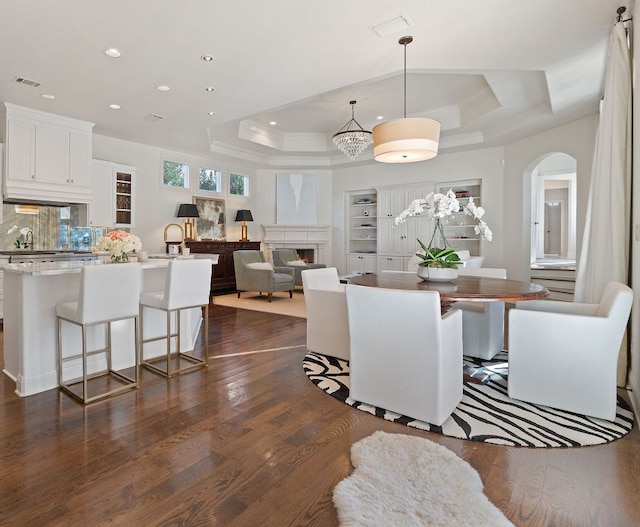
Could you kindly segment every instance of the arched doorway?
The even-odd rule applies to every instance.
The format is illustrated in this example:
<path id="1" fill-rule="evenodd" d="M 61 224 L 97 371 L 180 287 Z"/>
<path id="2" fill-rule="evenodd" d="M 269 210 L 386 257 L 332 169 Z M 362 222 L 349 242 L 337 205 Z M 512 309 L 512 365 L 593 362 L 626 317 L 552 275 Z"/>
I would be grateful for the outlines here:
<path id="1" fill-rule="evenodd" d="M 530 258 L 531 268 L 575 267 L 576 259 L 576 224 L 577 194 L 576 159 L 565 153 L 550 153 L 540 160 L 531 171 L 531 235 Z"/>

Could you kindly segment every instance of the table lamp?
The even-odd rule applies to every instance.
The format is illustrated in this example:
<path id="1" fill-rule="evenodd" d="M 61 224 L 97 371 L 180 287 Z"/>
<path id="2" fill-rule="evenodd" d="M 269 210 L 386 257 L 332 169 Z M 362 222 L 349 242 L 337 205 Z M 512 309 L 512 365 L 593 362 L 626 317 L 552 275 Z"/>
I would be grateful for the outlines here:
<path id="1" fill-rule="evenodd" d="M 177 217 L 181 218 L 185 218 L 184 233 L 184 237 L 185 241 L 195 241 L 195 234 L 194 225 L 192 222 L 192 218 L 196 218 L 200 217 L 196 204 L 180 204 L 178 210 Z"/>
<path id="2" fill-rule="evenodd" d="M 235 221 L 242 221 L 242 233 L 240 241 L 248 241 L 248 232 L 246 222 L 249 221 L 253 221 L 253 219 L 251 211 L 246 209 L 241 209 L 237 211 Z"/>

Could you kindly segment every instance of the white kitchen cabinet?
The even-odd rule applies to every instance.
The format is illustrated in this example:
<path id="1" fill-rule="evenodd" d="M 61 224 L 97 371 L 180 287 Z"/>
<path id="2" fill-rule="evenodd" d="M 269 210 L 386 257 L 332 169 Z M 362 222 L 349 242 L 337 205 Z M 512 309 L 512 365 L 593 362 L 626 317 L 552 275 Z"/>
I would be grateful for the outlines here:
<path id="1" fill-rule="evenodd" d="M 6 103 L 6 142 L 4 188 L 4 199 L 22 199 L 85 203 L 91 201 L 91 181 L 90 168 L 92 145 L 92 129 L 95 124 Z"/>
<path id="2" fill-rule="evenodd" d="M 362 273 L 360 274 L 369 273 L 376 273 L 376 255 L 348 254 L 347 257 L 347 274 Z"/>
<path id="3" fill-rule="evenodd" d="M 93 199 L 89 206 L 89 221 L 91 226 L 114 227 L 129 228 L 135 225 L 135 191 L 136 167 L 102 160 L 92 160 L 92 177 Z"/>

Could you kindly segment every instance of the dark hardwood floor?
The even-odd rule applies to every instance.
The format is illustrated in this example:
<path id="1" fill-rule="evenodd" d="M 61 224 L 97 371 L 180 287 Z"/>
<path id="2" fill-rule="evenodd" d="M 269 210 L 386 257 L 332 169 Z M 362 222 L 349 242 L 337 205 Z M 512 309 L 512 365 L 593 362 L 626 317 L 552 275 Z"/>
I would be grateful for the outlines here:
<path id="1" fill-rule="evenodd" d="M 211 358 L 209 368 L 168 380 L 143 370 L 141 388 L 85 408 L 56 390 L 18 399 L 11 380 L 1 375 L 0 427 L 0 525 L 29 526 L 88 526 L 111 525 L 138 526 L 338 526 L 332 499 L 333 486 L 351 472 L 350 445 L 377 430 L 425 437 L 448 447 L 479 471 L 488 496 L 518 527 L 549 526 L 629 527 L 640 524 L 640 434 L 636 427 L 627 437 L 607 445 L 573 449 L 533 449 L 493 446 L 436 435 L 389 422 L 346 406 L 314 387 L 302 371 L 306 320 L 212 305 L 210 313 Z"/>

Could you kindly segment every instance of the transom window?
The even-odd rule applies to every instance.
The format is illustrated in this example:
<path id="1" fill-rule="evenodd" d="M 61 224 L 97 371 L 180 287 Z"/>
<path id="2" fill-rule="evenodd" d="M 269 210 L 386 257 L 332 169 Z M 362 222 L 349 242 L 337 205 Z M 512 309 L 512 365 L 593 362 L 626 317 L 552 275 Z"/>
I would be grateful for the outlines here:
<path id="1" fill-rule="evenodd" d="M 220 193 L 221 191 L 222 171 L 218 170 L 200 167 L 199 172 L 199 189 L 203 191 L 215 192 Z"/>
<path id="2" fill-rule="evenodd" d="M 163 163 L 163 183 L 168 186 L 180 188 L 189 188 L 189 165 L 178 162 L 165 160 Z"/>
<path id="3" fill-rule="evenodd" d="M 249 178 L 250 177 L 232 173 L 230 175 L 230 187 L 229 191 L 230 195 L 239 196 L 249 197 Z"/>

